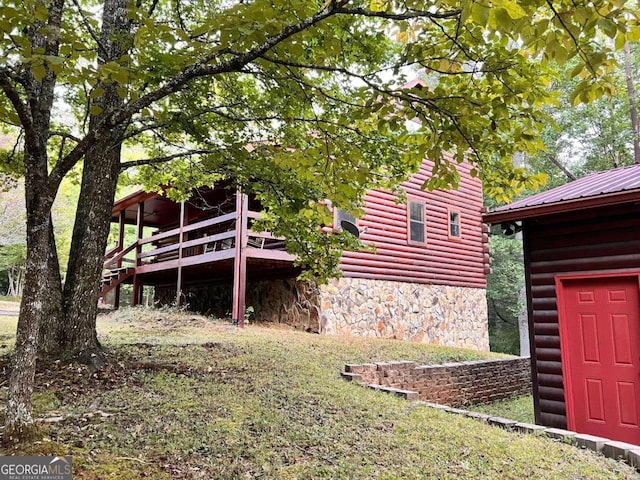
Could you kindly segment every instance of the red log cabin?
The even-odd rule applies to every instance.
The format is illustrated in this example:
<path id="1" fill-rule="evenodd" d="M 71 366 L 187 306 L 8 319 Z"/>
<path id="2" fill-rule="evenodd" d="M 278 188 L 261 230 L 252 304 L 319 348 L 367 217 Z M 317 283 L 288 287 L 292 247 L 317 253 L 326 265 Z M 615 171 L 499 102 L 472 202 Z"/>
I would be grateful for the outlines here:
<path id="1" fill-rule="evenodd" d="M 256 320 L 285 323 L 314 332 L 394 338 L 488 350 L 488 327 L 485 295 L 487 274 L 489 269 L 488 230 L 482 222 L 483 203 L 481 181 L 470 176 L 470 165 L 458 165 L 461 179 L 458 190 L 423 191 L 420 187 L 430 174 L 433 163 L 425 159 L 419 172 L 402 185 L 408 195 L 406 203 L 398 203 L 395 194 L 380 190 L 371 190 L 366 195 L 363 216 L 356 220 L 340 211 L 335 212 L 336 226 L 345 220 L 357 223 L 364 244 L 376 246 L 375 251 L 344 252 L 340 266 L 343 276 L 323 285 L 295 280 L 300 271 L 286 250 L 285 240 L 251 229 L 252 221 L 260 216 L 261 206 L 251 197 L 222 187 L 196 189 L 188 201 L 177 203 L 160 194 L 139 191 L 117 201 L 113 206 L 112 221 L 119 226 L 116 246 L 106 254 L 105 269 L 101 292 L 104 298 L 118 306 L 122 283 L 133 284 L 132 304 L 140 304 L 145 286 L 154 286 L 154 300 L 165 303 L 186 302 L 190 309 L 221 316 L 229 316 L 242 325 L 248 305 Z M 125 245 L 125 227 L 136 224 L 136 239 L 129 245 Z"/>

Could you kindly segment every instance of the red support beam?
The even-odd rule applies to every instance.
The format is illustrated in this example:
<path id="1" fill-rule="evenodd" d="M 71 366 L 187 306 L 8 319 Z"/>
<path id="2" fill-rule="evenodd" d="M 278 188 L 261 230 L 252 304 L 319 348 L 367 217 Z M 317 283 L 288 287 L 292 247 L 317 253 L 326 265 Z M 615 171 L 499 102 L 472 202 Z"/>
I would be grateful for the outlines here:
<path id="1" fill-rule="evenodd" d="M 247 278 L 246 259 L 245 251 L 247 242 L 248 218 L 248 197 L 238 190 L 236 193 L 236 229 L 234 265 L 233 284 L 233 299 L 232 320 L 237 323 L 239 327 L 244 328 L 244 316 L 246 308 L 246 282 Z"/>
<path id="2" fill-rule="evenodd" d="M 144 217 L 144 202 L 140 202 L 138 205 L 136 234 L 137 240 L 143 239 Z M 142 297 L 142 286 L 139 280 L 137 273 L 134 273 L 133 286 L 133 293 L 132 304 L 135 306 L 141 303 Z M 141 246 L 138 242 L 136 249 L 135 266 L 137 272 L 137 268 L 141 263 L 140 256 L 141 250 Z"/>
<path id="3" fill-rule="evenodd" d="M 124 245 L 125 227 L 125 213 L 123 210 L 119 215 L 119 224 L 118 237 L 118 241 L 117 245 L 118 251 L 122 250 Z M 122 262 L 121 259 L 118 263 L 118 267 L 122 267 Z"/>
<path id="4" fill-rule="evenodd" d="M 125 231 L 124 233 L 125 225 L 125 212 L 124 210 L 119 213 L 119 221 L 118 240 L 117 247 L 118 251 L 122 251 L 124 243 L 124 239 Z M 120 291 L 121 287 L 119 283 L 115 288 L 114 297 L 114 309 L 118 309 L 120 301 Z M 117 263 L 117 267 L 120 268 L 122 267 L 122 259 L 120 258 Z"/>
<path id="5" fill-rule="evenodd" d="M 176 296 L 176 305 L 181 306 L 183 302 L 182 287 L 182 263 L 184 235 L 185 217 L 185 203 L 183 200 L 180 204 L 179 234 L 178 264 L 177 273 Z"/>

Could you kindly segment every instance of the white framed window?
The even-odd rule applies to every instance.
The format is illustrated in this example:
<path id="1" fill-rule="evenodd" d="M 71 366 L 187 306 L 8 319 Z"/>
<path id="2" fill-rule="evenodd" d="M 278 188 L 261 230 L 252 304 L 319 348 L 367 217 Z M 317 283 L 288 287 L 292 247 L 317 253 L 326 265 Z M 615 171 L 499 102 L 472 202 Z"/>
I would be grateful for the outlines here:
<path id="1" fill-rule="evenodd" d="M 408 199 L 407 208 L 407 235 L 408 243 L 411 244 L 422 245 L 426 243 L 426 206 L 424 202 L 416 199 Z"/>
<path id="2" fill-rule="evenodd" d="M 461 237 L 460 211 L 448 210 L 448 220 L 449 238 L 456 239 L 460 239 Z"/>

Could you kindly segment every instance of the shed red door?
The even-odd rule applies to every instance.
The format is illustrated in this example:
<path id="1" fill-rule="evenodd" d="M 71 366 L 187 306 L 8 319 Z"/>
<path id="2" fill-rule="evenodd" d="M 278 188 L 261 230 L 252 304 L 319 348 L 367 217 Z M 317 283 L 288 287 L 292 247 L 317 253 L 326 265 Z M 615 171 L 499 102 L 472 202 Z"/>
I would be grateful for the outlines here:
<path id="1" fill-rule="evenodd" d="M 640 294 L 637 276 L 561 279 L 559 287 L 561 342 L 568 427 L 572 430 L 636 444 L 640 444 Z"/>

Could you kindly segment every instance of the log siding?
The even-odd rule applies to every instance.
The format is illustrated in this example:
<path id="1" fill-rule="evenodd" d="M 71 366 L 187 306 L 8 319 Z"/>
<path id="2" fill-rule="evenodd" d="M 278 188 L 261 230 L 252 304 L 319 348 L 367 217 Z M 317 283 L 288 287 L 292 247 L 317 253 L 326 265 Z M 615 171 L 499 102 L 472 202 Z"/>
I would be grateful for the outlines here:
<path id="1" fill-rule="evenodd" d="M 636 204 L 620 205 L 563 214 L 550 215 L 524 221 L 525 260 L 527 268 L 527 286 L 530 334 L 532 346 L 533 382 L 536 422 L 543 425 L 563 428 L 567 426 L 558 318 L 558 312 L 555 282 L 556 275 L 609 272 L 614 273 L 640 271 L 640 219 Z"/>
<path id="2" fill-rule="evenodd" d="M 459 190 L 424 191 L 420 187 L 429 177 L 433 163 L 425 159 L 419 172 L 402 185 L 407 195 L 407 202 L 416 202 L 425 204 L 425 240 L 422 244 L 409 239 L 409 215 L 407 203 L 397 203 L 395 195 L 387 191 L 375 190 L 368 192 L 365 198 L 364 215 L 358 221 L 359 228 L 366 229 L 360 236 L 364 244 L 376 247 L 376 252 L 344 252 L 341 263 L 341 269 L 345 277 L 398 281 L 480 288 L 486 288 L 486 274 L 488 270 L 488 240 L 487 231 L 482 222 L 483 201 L 481 181 L 470 176 L 471 167 L 466 162 L 457 166 L 460 175 Z M 450 237 L 450 211 L 459 213 L 459 237 Z"/>

